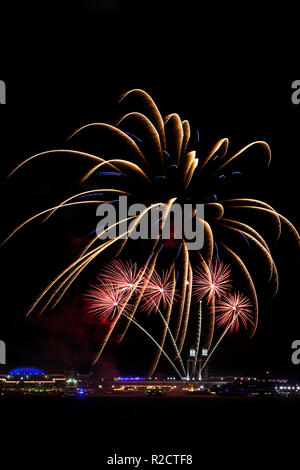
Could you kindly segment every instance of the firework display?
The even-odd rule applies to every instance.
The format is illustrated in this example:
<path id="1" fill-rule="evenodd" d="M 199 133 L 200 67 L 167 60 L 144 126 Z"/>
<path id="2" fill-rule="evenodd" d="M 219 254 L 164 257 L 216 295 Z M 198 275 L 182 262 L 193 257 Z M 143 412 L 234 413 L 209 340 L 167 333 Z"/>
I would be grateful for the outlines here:
<path id="1" fill-rule="evenodd" d="M 216 311 L 221 313 L 217 317 L 216 321 L 218 326 L 230 327 L 230 332 L 236 331 L 240 330 L 239 329 L 240 320 L 246 329 L 249 323 L 252 324 L 251 313 L 252 313 L 251 309 L 252 305 L 249 301 L 245 296 L 238 292 L 239 293 L 229 294 L 223 299 L 219 301 L 216 307 Z"/>
<path id="2" fill-rule="evenodd" d="M 254 281 L 233 240 L 237 234 L 261 255 L 268 280 L 275 294 L 278 288 L 278 274 L 268 243 L 256 229 L 249 225 L 247 217 L 251 214 L 272 224 L 278 239 L 284 226 L 299 242 L 299 234 L 291 223 L 268 204 L 260 200 L 238 197 L 219 198 L 219 188 L 228 171 L 231 175 L 238 172 L 234 165 L 241 158 L 246 158 L 251 149 L 259 151 L 269 165 L 271 158 L 270 146 L 264 141 L 251 142 L 233 154 L 228 151 L 229 143 L 227 138 L 219 140 L 205 157 L 194 150 L 189 122 L 172 113 L 163 118 L 151 97 L 143 90 L 135 89 L 124 94 L 120 100 L 122 106 L 133 100 L 136 108 L 122 116 L 115 125 L 96 123 L 85 125 L 74 132 L 68 140 L 70 144 L 84 134 L 88 138 L 90 132 L 97 132 L 100 140 L 108 143 L 107 157 L 69 148 L 48 151 L 31 156 L 13 170 L 10 177 L 25 164 L 34 163 L 35 158 L 64 155 L 86 160 L 90 167 L 81 177 L 81 190 L 52 207 L 34 215 L 19 225 L 6 240 L 34 219 L 46 221 L 65 208 L 72 207 L 82 211 L 87 207 L 110 203 L 117 209 L 120 195 L 126 196 L 130 204 L 141 203 L 146 207 L 140 214 L 126 217 L 89 235 L 85 247 L 76 257 L 41 293 L 28 310 L 28 314 L 45 311 L 47 307 L 54 307 L 87 269 L 96 265 L 100 274 L 83 295 L 87 310 L 98 322 L 105 321 L 105 330 L 96 359 L 97 361 L 117 328 L 121 342 L 130 324 L 134 324 L 154 342 L 156 348 L 149 374 L 155 371 L 162 353 L 179 374 L 175 361 L 179 361 L 184 371 L 181 355 L 189 333 L 196 337 L 197 351 L 202 347 L 209 350 L 209 358 L 227 332 L 237 332 L 241 323 L 252 337 L 256 331 L 258 320 L 258 301 Z M 199 250 L 191 251 L 184 235 L 178 240 L 171 231 L 168 239 L 161 238 L 161 232 L 175 203 L 181 205 L 198 203 L 204 205 L 204 218 L 194 209 L 193 218 L 204 227 L 204 246 Z M 139 254 L 133 259 L 132 248 L 135 242 L 129 237 L 151 211 L 164 207 L 159 223 L 159 236 L 152 240 L 138 240 Z M 161 325 L 158 335 L 155 339 L 142 325 L 143 317 L 148 315 Z M 243 292 L 234 292 L 234 270 L 243 284 Z M 173 350 L 167 354 L 165 349 L 169 337 Z M 115 229 L 115 236 L 105 240 L 105 234 Z M 193 318 L 197 319 L 196 331 L 191 331 Z M 216 326 L 223 330 L 219 338 Z M 131 221 L 129 227 L 123 223 Z"/>
<path id="3" fill-rule="evenodd" d="M 206 266 L 197 267 L 194 279 L 195 293 L 197 300 L 201 300 L 206 294 L 209 301 L 214 295 L 218 298 L 222 297 L 231 287 L 231 273 L 229 265 L 224 265 L 223 261 L 219 263 L 216 259 L 214 263 L 207 268 Z"/>

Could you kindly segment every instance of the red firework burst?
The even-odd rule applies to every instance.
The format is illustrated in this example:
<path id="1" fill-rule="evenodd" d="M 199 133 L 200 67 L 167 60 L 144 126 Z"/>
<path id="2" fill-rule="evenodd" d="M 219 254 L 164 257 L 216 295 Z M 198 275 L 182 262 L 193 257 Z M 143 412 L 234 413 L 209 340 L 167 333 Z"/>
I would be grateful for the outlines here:
<path id="1" fill-rule="evenodd" d="M 140 272 L 137 268 L 136 264 L 131 263 L 130 261 L 124 262 L 120 260 L 113 260 L 108 266 L 104 268 L 103 273 L 104 277 L 104 281 L 108 283 L 115 289 L 121 291 L 131 291 L 133 292 L 140 289 L 142 286 L 142 281 L 140 278 Z"/>
<path id="2" fill-rule="evenodd" d="M 207 268 L 203 266 L 196 268 L 194 276 L 194 294 L 197 298 L 197 301 L 199 301 L 207 294 L 209 302 L 214 295 L 218 298 L 218 299 L 225 295 L 230 289 L 232 285 L 231 280 L 231 270 L 229 265 L 225 264 L 221 261 L 220 263 L 216 260 Z"/>
<path id="3" fill-rule="evenodd" d="M 231 334 L 235 329 L 236 333 L 239 329 L 240 320 L 247 330 L 248 323 L 254 325 L 252 318 L 252 310 L 253 306 L 248 298 L 241 293 L 237 292 L 232 294 L 227 294 L 223 299 L 218 301 L 216 307 L 216 311 L 220 313 L 216 319 L 217 325 L 220 327 L 225 327 L 225 329 L 229 328 Z"/>
<path id="4" fill-rule="evenodd" d="M 161 276 L 154 270 L 149 280 L 144 293 L 143 300 L 142 310 L 145 310 L 149 313 L 158 308 L 161 304 L 164 309 L 169 306 L 173 299 L 173 283 L 170 279 L 170 272 L 163 272 Z"/>
<path id="5" fill-rule="evenodd" d="M 88 313 L 98 319 L 109 320 L 114 320 L 121 310 L 128 314 L 130 308 L 129 304 L 125 301 L 127 296 L 124 290 L 116 289 L 112 285 L 103 283 L 98 276 L 99 283 L 90 286 L 92 287 L 87 291 L 85 295 Z"/>

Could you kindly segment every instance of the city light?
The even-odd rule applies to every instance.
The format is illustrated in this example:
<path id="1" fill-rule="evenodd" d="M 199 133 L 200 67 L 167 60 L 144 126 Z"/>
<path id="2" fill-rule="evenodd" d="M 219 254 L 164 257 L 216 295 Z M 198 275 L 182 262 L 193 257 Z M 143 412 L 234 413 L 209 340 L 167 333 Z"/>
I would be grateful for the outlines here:
<path id="1" fill-rule="evenodd" d="M 145 379 L 146 378 L 134 377 L 119 377 L 119 380 L 122 381 L 144 381 Z"/>

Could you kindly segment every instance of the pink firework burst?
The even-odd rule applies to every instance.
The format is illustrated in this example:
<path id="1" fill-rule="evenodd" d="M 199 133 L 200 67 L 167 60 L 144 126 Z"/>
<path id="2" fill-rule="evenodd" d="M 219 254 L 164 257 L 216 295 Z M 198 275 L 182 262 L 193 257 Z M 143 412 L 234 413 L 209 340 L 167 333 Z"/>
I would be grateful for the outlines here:
<path id="1" fill-rule="evenodd" d="M 122 310 L 124 313 L 128 313 L 130 309 L 129 305 L 126 301 L 126 297 L 128 298 L 124 290 L 116 289 L 112 285 L 103 283 L 98 276 L 99 283 L 90 286 L 92 287 L 86 292 L 85 296 L 87 307 L 88 313 L 98 319 L 109 320 L 111 321 L 115 319 Z"/>
<path id="2" fill-rule="evenodd" d="M 140 273 L 137 268 L 136 264 L 132 264 L 130 261 L 126 262 L 119 260 L 113 260 L 109 265 L 104 268 L 103 273 L 104 281 L 108 283 L 115 289 L 121 291 L 131 291 L 133 292 L 140 289 L 142 287 L 142 283 L 140 279 Z"/>
<path id="3" fill-rule="evenodd" d="M 160 304 L 164 308 L 168 307 L 172 301 L 173 297 L 173 283 L 170 279 L 170 271 L 166 272 L 163 272 L 161 276 L 154 270 L 151 276 L 146 287 L 143 297 L 143 303 L 142 310 L 145 310 L 149 313 L 156 309 L 160 307 Z"/>
<path id="4" fill-rule="evenodd" d="M 229 328 L 231 334 L 235 329 L 236 333 L 239 329 L 240 320 L 247 330 L 248 323 L 254 324 L 252 317 L 252 308 L 253 306 L 248 298 L 241 293 L 237 292 L 232 294 L 227 294 L 223 299 L 218 301 L 216 306 L 216 310 L 219 314 L 216 319 L 217 325 L 220 327 L 225 327 L 225 329 Z"/>
<path id="5" fill-rule="evenodd" d="M 222 262 L 222 260 L 219 264 L 217 260 L 216 260 L 207 268 L 203 265 L 195 269 L 194 278 L 194 294 L 198 302 L 207 294 L 209 302 L 214 295 L 219 299 L 227 293 L 230 289 L 232 285 L 231 282 L 231 270 L 229 265 Z"/>

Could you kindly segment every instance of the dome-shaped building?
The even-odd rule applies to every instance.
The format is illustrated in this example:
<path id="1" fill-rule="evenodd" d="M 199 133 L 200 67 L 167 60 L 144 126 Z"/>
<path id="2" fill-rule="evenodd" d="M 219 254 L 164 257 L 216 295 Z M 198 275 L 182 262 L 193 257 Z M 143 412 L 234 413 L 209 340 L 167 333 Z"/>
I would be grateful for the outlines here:
<path id="1" fill-rule="evenodd" d="M 44 376 L 45 374 L 46 373 L 42 370 L 37 368 L 31 367 L 21 367 L 19 368 L 13 369 L 8 372 L 8 375 L 11 376 Z"/>
<path id="2" fill-rule="evenodd" d="M 35 367 L 28 366 L 24 367 L 20 367 L 12 369 L 5 375 L 0 375 L 0 392 L 5 393 L 21 393 L 25 394 L 40 393 L 60 393 L 64 391 L 66 382 L 66 377 L 62 374 L 48 374 L 43 370 Z"/>

